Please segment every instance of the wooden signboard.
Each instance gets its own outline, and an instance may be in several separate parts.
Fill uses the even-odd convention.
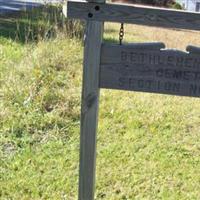
[[[176,50],[171,50],[163,49],[165,44],[159,43],[149,43],[144,44],[115,45],[107,44],[103,44],[102,47],[101,59],[100,76],[100,88],[119,89],[133,91],[137,91],[159,93],[186,96],[200,97],[200,49],[188,47],[188,52],[184,52]]]
[[[104,0],[90,0],[86,1],[68,1],[66,6],[62,10],[67,17],[82,19],[87,21],[85,38],[82,99],[81,114],[81,129],[80,152],[79,196],[79,200],[94,200],[96,153],[96,137],[98,118],[99,94],[100,88],[118,89],[132,91],[151,92],[156,93],[196,97],[200,97],[200,48],[196,47],[188,46],[185,52],[176,50],[168,50],[163,43],[149,43],[121,45],[102,43],[102,39],[104,27],[103,21],[121,22],[160,27],[182,29],[186,29],[200,31],[200,13],[195,13],[183,11],[176,11],[174,10],[132,5],[118,5],[110,3],[105,3]]]

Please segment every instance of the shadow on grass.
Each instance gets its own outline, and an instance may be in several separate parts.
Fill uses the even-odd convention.
[[[106,43],[119,44],[119,40],[118,40],[114,38],[104,38],[104,42]]]
[[[68,20],[63,16],[62,12],[62,8],[58,6],[42,6],[44,7],[39,7],[31,9],[27,11],[16,12],[11,14],[7,14],[3,16],[0,16],[0,37],[7,38],[23,43],[32,42],[38,41],[42,39],[48,39],[56,36],[58,32],[62,31],[71,37],[82,37],[83,33],[83,23],[70,20]]]

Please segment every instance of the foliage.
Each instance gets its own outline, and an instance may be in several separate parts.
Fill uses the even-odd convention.
[[[146,3],[149,2],[149,5],[151,1],[152,6],[153,5],[163,6],[167,7],[175,2],[173,1],[175,0],[150,0],[150,1],[146,1]]]
[[[184,8],[178,3],[174,3],[173,5],[172,3],[172,8],[179,10],[182,10]]]
[[[141,3],[153,5],[162,6],[167,6],[172,3],[173,3],[173,0],[136,0],[137,3]]]

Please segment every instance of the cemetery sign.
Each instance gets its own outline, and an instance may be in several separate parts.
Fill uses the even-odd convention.
[[[93,200],[94,196],[96,157],[96,141],[98,118],[99,96],[100,88],[117,89],[132,91],[148,92],[183,96],[200,97],[200,48],[189,45],[185,51],[165,49],[164,43],[145,43],[121,44],[123,45],[103,43],[102,40],[105,21],[118,22],[160,27],[200,31],[200,13],[173,10],[161,8],[148,7],[144,6],[107,3],[103,0],[89,0],[87,1],[70,1],[63,7],[63,11],[66,16],[70,18],[83,19],[87,21],[84,48],[84,59],[83,78],[82,95],[81,118],[80,162],[79,185],[79,200]]]
[[[151,92],[156,93],[168,94],[186,96],[200,97],[200,51],[196,51],[194,47],[190,46],[187,48],[188,52],[184,52],[176,50],[170,50],[164,49],[165,44],[159,43],[147,43],[143,44],[116,45],[106,44],[102,44],[100,71],[100,88],[119,89],[133,91]]]

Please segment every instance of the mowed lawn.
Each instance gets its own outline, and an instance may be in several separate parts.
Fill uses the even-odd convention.
[[[59,34],[56,38],[35,43],[22,43],[12,40],[7,37],[0,37],[0,141],[1,149],[0,154],[1,158],[0,167],[0,199],[5,200],[11,199],[16,200],[60,199],[73,200],[77,199],[78,186],[80,106],[83,52],[83,43],[76,39],[68,39],[65,35]],[[196,98],[180,97],[132,92],[101,90],[98,139],[97,144],[97,156],[96,199],[117,200],[189,200],[200,200],[200,99]],[[125,42],[160,41],[165,42],[168,48],[178,48],[184,50],[187,44],[200,45],[200,33],[187,31],[176,31],[157,28],[149,28],[141,26],[125,25]],[[104,37],[107,42],[118,42],[118,32],[121,25],[107,23]]]

